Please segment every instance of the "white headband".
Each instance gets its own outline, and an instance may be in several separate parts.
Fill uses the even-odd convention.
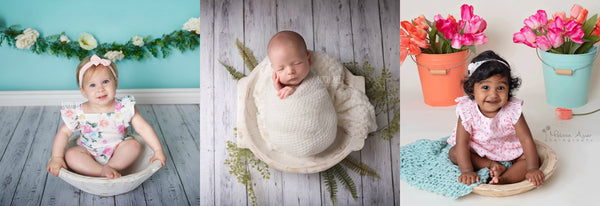
[[[482,64],[486,62],[492,61],[496,61],[501,63],[508,67],[509,67],[505,62],[495,59],[490,59],[486,60],[470,63],[468,66],[469,75],[472,75],[478,67]]]
[[[86,71],[93,65],[95,66],[102,65],[110,69],[110,70],[115,78],[117,78],[115,73],[113,69],[110,65],[111,65],[111,61],[107,59],[103,59],[94,54],[90,59],[90,61],[81,67],[78,77],[80,86],[81,87],[83,83],[83,76]]]

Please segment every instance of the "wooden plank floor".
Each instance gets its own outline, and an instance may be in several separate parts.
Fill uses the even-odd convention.
[[[225,144],[227,140],[234,140],[234,129],[236,125],[237,92],[236,83],[218,61],[231,65],[245,74],[249,73],[234,44],[236,38],[254,51],[254,55],[260,62],[266,55],[266,47],[271,36],[282,30],[294,30],[303,36],[309,49],[328,53],[343,62],[360,62],[368,61],[376,68],[389,68],[394,78],[388,85],[399,86],[399,2],[394,0],[363,1],[359,0],[306,1],[284,0],[247,0],[241,1],[219,0],[201,0],[201,90],[202,96],[200,106],[200,132],[201,173],[200,177],[201,205],[250,205],[251,201],[246,197],[246,188],[237,182],[234,176],[228,174],[228,167],[222,163],[227,158]],[[390,141],[383,140],[379,136],[367,139],[362,151],[350,154],[369,165],[382,177],[377,179],[351,174],[358,188],[358,199],[354,200],[340,185],[337,200],[337,205],[399,205],[399,133]],[[261,180],[258,175],[254,175],[255,189],[258,199],[258,205],[332,205],[320,174],[296,174],[280,172],[272,169],[270,180]],[[387,124],[392,116],[383,114],[377,120],[379,125]]]
[[[51,153],[52,143],[57,130],[62,123],[60,119],[60,106],[0,107],[0,192],[0,205],[174,205],[200,205],[199,186],[199,105],[137,105],[138,109],[142,115],[156,131],[168,159],[167,164],[147,180],[139,187],[128,193],[110,197],[97,196],[81,191],[58,178],[46,172],[46,166]]]

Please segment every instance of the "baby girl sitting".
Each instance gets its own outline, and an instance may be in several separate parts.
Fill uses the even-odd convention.
[[[146,144],[155,152],[150,161],[158,160],[165,166],[166,157],[156,133],[140,114],[135,106],[135,99],[131,96],[125,96],[120,99],[115,98],[118,82],[116,65],[109,60],[94,55],[83,60],[79,65],[77,71],[77,81],[82,94],[88,101],[78,105],[64,106],[60,113],[64,123],[59,129],[54,140],[51,159],[46,170],[57,177],[61,168],[70,168],[77,173],[88,176],[116,178],[121,176],[120,171],[126,168],[136,160],[141,151],[141,144],[126,133],[126,128],[131,124],[140,135]],[[81,135],[77,141],[77,146],[70,148],[64,153],[68,140],[76,131],[80,131]]]

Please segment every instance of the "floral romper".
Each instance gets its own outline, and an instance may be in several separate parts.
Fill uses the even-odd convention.
[[[125,130],[129,125],[129,123],[134,114],[135,99],[131,96],[125,96],[120,99],[115,98],[114,112],[105,113],[87,114],[82,111],[81,104],[73,105],[63,105],[61,112],[62,119],[67,127],[73,132],[80,131],[80,137],[77,141],[77,144],[86,148],[90,154],[94,156],[97,162],[103,165],[106,164],[112,155],[117,145],[122,141],[133,137],[125,134]]]
[[[523,101],[515,97],[510,98],[506,105],[502,107],[495,117],[491,118],[486,117],[481,113],[475,100],[471,100],[467,95],[454,100],[459,103],[456,108],[456,115],[461,118],[461,123],[465,129],[471,136],[469,143],[470,147],[481,157],[486,157],[491,160],[498,161],[510,161],[517,158],[523,154],[523,149],[519,139],[516,134],[516,130],[514,126],[522,115],[522,105]],[[447,139],[447,143],[454,146],[456,143],[456,125],[451,136]]]

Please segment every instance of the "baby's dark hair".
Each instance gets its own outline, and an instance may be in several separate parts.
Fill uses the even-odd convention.
[[[476,56],[472,61],[472,63],[481,62],[479,61],[493,60],[485,62],[478,66],[476,70],[468,77],[463,81],[463,89],[470,99],[474,99],[474,84],[489,78],[495,75],[499,74],[503,77],[507,77],[509,90],[508,95],[509,98],[513,96],[513,92],[518,89],[521,83],[521,79],[517,77],[513,77],[511,74],[511,70],[510,66],[507,61],[502,58],[492,51],[488,50]]]

